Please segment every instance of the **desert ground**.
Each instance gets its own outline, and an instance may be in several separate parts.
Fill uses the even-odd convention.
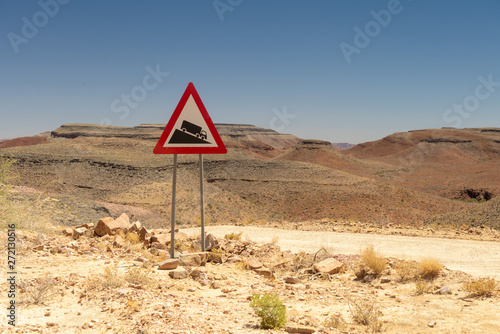
[[[16,280],[17,326],[0,323],[3,332],[24,333],[480,333],[500,333],[499,299],[500,255],[500,129],[433,129],[399,133],[343,150],[327,142],[302,138],[248,125],[216,124],[229,154],[205,157],[205,205],[208,252],[200,252],[198,160],[192,156],[179,156],[176,226],[176,260],[169,260],[172,156],[155,156],[151,153],[163,127],[151,124],[130,128],[72,124],[36,136],[1,141],[0,151],[3,161],[12,161],[12,178],[0,188],[1,223],[16,225]],[[275,329],[263,329],[251,298],[267,293],[274,294],[286,310],[286,323]],[[7,227],[0,232],[4,262],[7,269]],[[11,298],[4,292],[0,297],[2,305],[8,305]],[[9,291],[9,282],[3,281],[2,291]]]

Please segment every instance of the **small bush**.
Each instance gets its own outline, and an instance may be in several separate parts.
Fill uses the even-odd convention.
[[[94,279],[90,280],[89,284],[90,288],[96,288],[94,289],[102,288],[106,289],[107,288],[120,288],[123,284],[123,279],[118,274],[117,266],[116,265],[112,266],[108,266],[104,267],[104,272],[102,276],[95,277]]]
[[[367,326],[373,332],[380,332],[383,323],[379,320],[379,313],[378,308],[373,300],[362,299],[352,300],[348,298],[348,305],[354,321],[359,324]]]
[[[137,267],[133,267],[129,268],[124,276],[124,280],[128,283],[139,285],[148,285],[151,283],[151,279],[149,270],[143,268]]]
[[[242,234],[244,233],[240,232],[238,233],[234,232],[233,233],[227,234],[224,236],[225,239],[230,240],[241,240]]]
[[[433,258],[429,257],[422,259],[419,264],[418,271],[419,276],[425,279],[433,279],[439,276],[443,268],[443,265],[437,260]]]
[[[395,264],[394,269],[399,277],[401,282],[405,282],[410,281],[416,278],[418,274],[418,270],[417,265],[415,262],[411,261],[400,260]]]
[[[486,278],[473,279],[468,281],[463,284],[463,289],[468,292],[470,297],[490,297],[496,294],[496,291],[499,285],[497,281],[493,278],[486,277]]]
[[[425,293],[430,293],[435,291],[436,289],[436,287],[434,283],[432,282],[430,282],[419,277],[416,282],[415,285],[415,294],[417,295],[421,295]]]
[[[250,306],[255,310],[257,314],[261,319],[261,329],[278,329],[284,326],[286,322],[286,309],[282,302],[277,294],[265,293],[263,294],[254,294],[251,301]]]
[[[375,251],[373,245],[370,245],[363,249],[361,253],[362,259],[367,268],[368,268],[377,276],[381,274],[385,270],[387,263],[385,258]]]
[[[325,328],[329,329],[333,328],[334,329],[344,330],[347,328],[347,324],[345,320],[342,316],[341,314],[333,314],[329,316],[324,320],[323,325]]]
[[[46,274],[45,276],[38,278],[31,282],[25,281],[20,281],[19,285],[21,293],[21,303],[26,304],[42,304],[50,298],[54,293],[54,288],[56,283],[55,279]]]

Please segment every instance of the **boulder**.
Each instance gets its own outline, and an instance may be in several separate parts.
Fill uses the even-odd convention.
[[[152,242],[151,244],[151,248],[155,248],[159,250],[167,250],[167,246],[165,244],[158,242]]]
[[[219,243],[215,236],[211,235],[213,234],[208,234],[205,239],[205,251],[209,251],[219,246]],[[192,246],[195,249],[201,250],[201,237],[200,240],[195,241]]]
[[[186,269],[182,268],[178,268],[174,269],[169,272],[169,276],[174,279],[183,279],[187,278],[187,273]]]
[[[76,240],[80,238],[80,236],[84,235],[87,230],[87,228],[83,227],[79,227],[81,228],[75,228],[73,231],[72,237],[75,241]]]
[[[129,218],[124,212],[122,215],[113,221],[106,224],[107,227],[106,234],[113,235],[119,230],[123,230],[125,233],[130,227]]]
[[[107,224],[115,220],[111,217],[106,217],[99,220],[94,230],[94,233],[99,236],[103,236],[107,234]]]
[[[148,237],[150,234],[148,230],[144,227],[141,227],[137,232],[141,241],[145,241]]]
[[[175,259],[169,259],[160,263],[159,262],[158,269],[161,270],[172,270],[177,268],[179,264],[179,260]]]
[[[73,236],[73,229],[68,227],[64,229],[63,230],[63,234],[67,236]]]
[[[138,221],[137,221],[130,225],[130,226],[128,230],[128,233],[132,233],[134,232],[138,233],[138,232],[141,228],[141,223]]]
[[[331,274],[335,274],[339,272],[344,266],[344,264],[340,262],[333,258],[329,258],[313,265],[313,267],[315,271],[322,273]]]
[[[206,265],[208,258],[208,253],[206,252],[198,252],[200,253],[182,254],[179,257],[179,261],[181,265],[186,266],[202,266]]]

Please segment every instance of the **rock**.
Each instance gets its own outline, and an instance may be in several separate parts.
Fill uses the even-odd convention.
[[[434,321],[430,322],[429,321],[428,326],[432,328],[436,325],[436,322]]]
[[[283,280],[285,280],[285,283],[293,284],[297,284],[301,283],[300,279],[299,279],[295,277],[287,277]]]
[[[126,240],[119,235],[115,238],[115,242],[114,240],[113,245],[114,247],[118,247],[120,248],[125,247],[126,243]]]
[[[369,275],[366,275],[363,279],[364,282],[368,283],[372,282],[375,278],[375,276],[371,274],[367,274]]]
[[[335,274],[339,272],[344,266],[344,264],[340,262],[333,258],[329,258],[318,263],[314,264],[313,268],[318,272],[322,273],[331,274]]]
[[[141,241],[145,241],[150,234],[148,230],[145,227],[141,227],[137,232]]]
[[[128,233],[132,233],[136,232],[137,233],[141,228],[141,223],[138,221],[137,221],[132,224],[131,225],[128,230]]]
[[[151,244],[158,243],[162,244],[165,246],[170,245],[171,237],[169,234],[155,234],[151,236],[150,242]]]
[[[316,329],[312,327],[303,326],[299,325],[286,325],[285,327],[285,331],[289,333],[290,333],[311,334],[316,332]]]
[[[103,236],[107,234],[106,230],[107,224],[115,220],[111,217],[106,217],[99,220],[99,221],[94,229],[94,233],[99,236]]]
[[[140,256],[136,258],[135,257],[134,261],[140,262],[144,262],[142,263],[149,261],[145,258]]]
[[[239,262],[241,261],[241,257],[238,256],[238,255],[234,255],[230,257],[229,257],[226,262],[227,263],[234,263]]]
[[[187,271],[183,268],[177,268],[175,269],[174,269],[169,272],[169,276],[174,279],[183,279],[187,278]]]
[[[382,277],[380,281],[380,283],[388,283],[392,280],[388,277]]]
[[[254,258],[250,258],[252,259],[247,259],[245,262],[248,267],[253,270],[258,269],[263,267],[263,264],[258,260]]]
[[[211,288],[214,289],[219,289],[221,288],[221,284],[218,282],[215,281],[211,283]]]
[[[166,245],[164,243],[156,242],[152,242],[151,244],[151,248],[154,248],[160,250],[166,250],[168,249]]]
[[[73,229],[68,227],[68,228],[63,229],[63,234],[67,236],[73,236]]]
[[[73,231],[72,237],[75,241],[76,240],[80,238],[80,236],[84,235],[84,234],[87,230],[87,228],[81,227],[79,228],[75,228]]]
[[[435,291],[434,294],[438,294],[442,295],[447,294],[452,294],[452,293],[451,289],[447,286],[446,286],[444,287],[443,287]]]
[[[107,229],[106,230],[106,234],[113,235],[119,230],[123,230],[125,233],[130,227],[129,218],[124,212],[122,215],[113,221],[106,224]]]
[[[265,268],[262,268],[258,269],[253,270],[259,275],[263,276],[267,278],[274,278],[274,273],[269,269]]]
[[[172,270],[177,268],[179,264],[179,260],[175,259],[169,259],[160,263],[159,264],[158,269],[161,270]]]
[[[215,248],[219,245],[219,243],[215,236],[211,235],[213,234],[208,234],[205,239],[205,251],[209,251]],[[196,240],[198,241],[193,242],[193,248],[201,251],[201,240]]]
[[[179,261],[181,265],[186,266],[202,266],[206,265],[208,258],[208,253],[206,252],[199,252],[201,253],[181,254],[179,257]]]
[[[191,277],[194,278],[198,278],[203,274],[205,274],[204,277],[205,275],[206,277],[206,273],[198,269],[194,269],[190,274]]]

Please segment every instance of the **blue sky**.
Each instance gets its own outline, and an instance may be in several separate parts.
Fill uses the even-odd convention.
[[[394,132],[425,128],[500,126],[500,2],[493,0],[465,1],[461,0],[317,1],[279,0],[154,1],[43,0],[39,1],[3,1],[0,6],[0,138],[30,135],[54,129],[65,123],[98,123],[120,126],[132,126],[144,123],[166,123],[189,82],[193,82],[215,123],[248,123],[307,138],[356,143],[378,139]]]

